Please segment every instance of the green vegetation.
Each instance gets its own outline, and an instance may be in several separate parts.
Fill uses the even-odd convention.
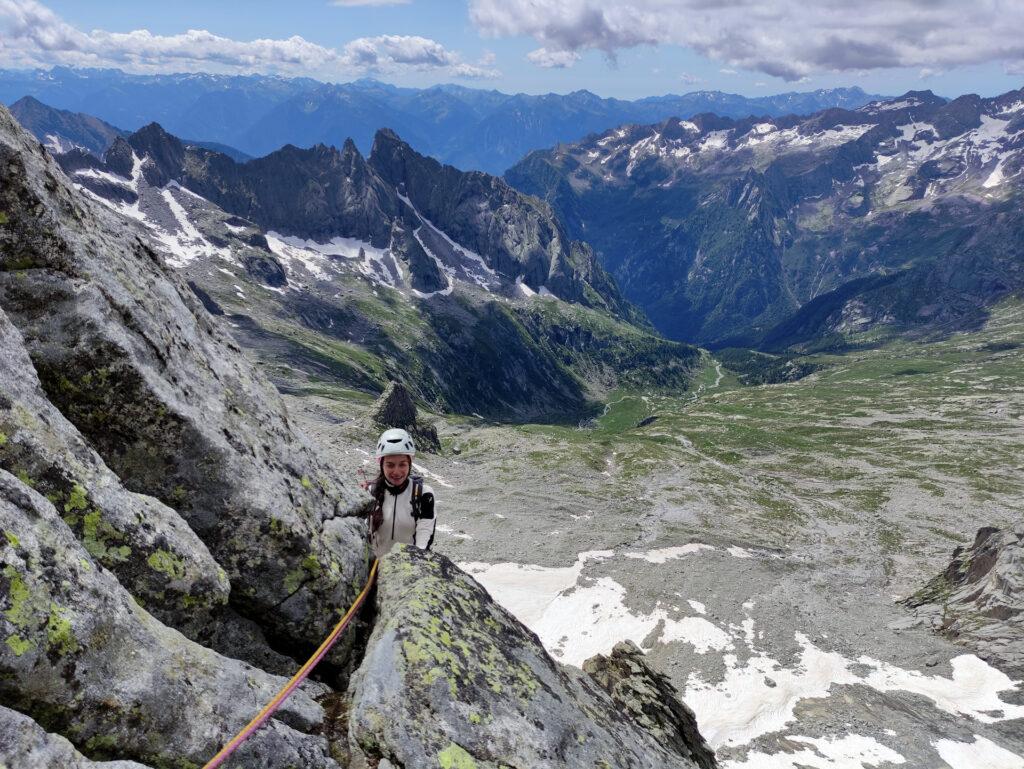
[[[699,501],[709,521],[731,510],[761,521],[757,531],[767,544],[790,542],[794,526],[813,528],[829,521],[849,521],[907,513],[908,495],[940,505],[951,496],[957,501],[940,527],[945,541],[969,536],[969,532],[952,533],[950,519],[959,519],[963,505],[987,503],[1012,509],[1024,494],[1019,458],[1024,455],[1024,403],[1019,384],[1024,378],[1024,302],[1013,300],[1000,305],[984,330],[933,341],[897,340],[874,348],[842,354],[818,354],[805,361],[817,371],[799,381],[747,388],[707,357],[690,396],[677,397],[623,388],[608,395],[605,411],[583,429],[545,425],[526,425],[515,428],[533,440],[527,459],[540,468],[582,467],[607,473],[606,479],[578,483],[578,492],[600,499],[617,496],[627,508],[639,482],[670,490],[675,483],[687,492],[672,495],[689,504]],[[898,561],[904,551],[934,540],[935,521],[923,516],[909,525],[876,527],[878,551]],[[636,424],[650,415],[658,419],[640,429]]]

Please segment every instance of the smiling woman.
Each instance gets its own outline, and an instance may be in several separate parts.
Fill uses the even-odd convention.
[[[432,488],[424,484],[422,477],[410,475],[416,450],[412,437],[404,429],[388,429],[381,435],[376,448],[376,458],[380,467],[379,475],[371,485],[371,492],[375,502],[369,522],[371,544],[376,558],[381,558],[389,552],[396,543],[410,544],[428,551],[434,541],[435,525],[434,494]]]

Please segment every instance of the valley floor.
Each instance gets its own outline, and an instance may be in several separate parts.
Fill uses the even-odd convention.
[[[945,567],[956,544],[969,544],[980,525],[1007,526],[1021,519],[1024,496],[1024,302],[1000,305],[983,331],[936,340],[896,342],[818,360],[825,368],[797,383],[743,388],[710,357],[696,392],[675,398],[632,392],[614,392],[603,415],[581,429],[543,425],[494,425],[467,417],[436,416],[445,452],[420,456],[418,464],[439,497],[438,550],[455,559],[537,634],[555,657],[573,666],[629,637],[680,690],[724,767],[770,769],[888,767],[975,769],[1024,769],[1024,685],[934,634],[897,603]],[[358,468],[373,471],[369,455],[376,432],[364,419],[371,402],[363,395],[322,387],[314,394],[288,396],[289,405],[312,440],[355,479]]]

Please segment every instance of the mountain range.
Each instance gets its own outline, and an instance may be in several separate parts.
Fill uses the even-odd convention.
[[[434,408],[508,419],[576,420],[593,410],[596,396],[621,382],[686,388],[697,353],[693,347],[662,339],[621,295],[586,243],[570,240],[546,203],[517,192],[497,177],[478,172],[463,172],[417,153],[390,130],[379,131],[368,159],[349,141],[340,149],[319,144],[306,150],[289,145],[262,158],[239,164],[226,155],[181,141],[153,123],[127,137],[117,137],[101,159],[80,147],[56,156],[63,169],[79,189],[142,224],[167,252],[170,265],[181,271],[211,313],[228,316],[237,338],[265,362],[282,387],[349,387],[377,393],[391,380],[402,381]]]
[[[56,68],[48,70],[0,70],[0,100],[9,105],[28,95],[59,109],[85,112],[129,133],[155,120],[173,135],[226,145],[246,155],[261,156],[290,143],[304,148],[320,143],[341,147],[350,137],[363,154],[369,151],[378,128],[390,127],[420,152],[462,169],[501,173],[530,151],[581,138],[593,132],[624,123],[647,123],[706,112],[734,117],[806,114],[830,107],[855,108],[877,98],[857,88],[840,88],[751,98],[712,90],[631,100],[603,98],[587,91],[541,95],[515,94],[443,84],[425,89],[401,88],[370,79],[341,84],[323,83],[306,78],[196,74],[166,75],[131,75],[115,70]]]
[[[711,114],[611,129],[575,143],[532,153],[504,175],[513,186],[550,202],[572,237],[587,240],[630,300],[638,304],[666,336],[714,347],[738,345],[770,349],[810,349],[844,342],[850,335],[874,329],[907,330],[965,328],[984,321],[988,306],[1024,286],[1022,192],[1024,161],[1024,89],[989,99],[967,94],[949,102],[925,90],[852,109],[827,109],[805,117],[733,119]]]

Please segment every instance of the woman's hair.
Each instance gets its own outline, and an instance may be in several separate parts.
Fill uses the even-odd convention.
[[[370,524],[371,532],[375,532],[383,524],[383,505],[386,486],[386,480],[383,471],[383,460],[381,460],[377,476],[371,483],[369,490],[374,500],[374,505],[371,512],[370,519]]]

